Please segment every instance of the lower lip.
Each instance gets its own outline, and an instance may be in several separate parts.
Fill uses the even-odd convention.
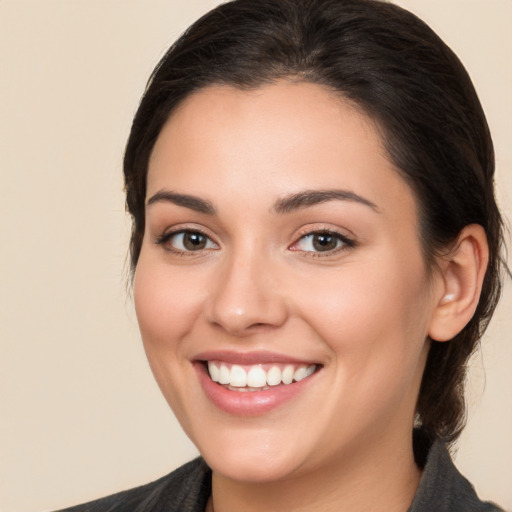
[[[267,413],[283,405],[294,398],[305,390],[312,382],[317,372],[302,380],[288,385],[278,385],[262,391],[232,391],[212,381],[202,363],[195,363],[195,369],[198,374],[201,385],[206,395],[215,406],[225,412],[230,414],[242,416],[255,416]]]

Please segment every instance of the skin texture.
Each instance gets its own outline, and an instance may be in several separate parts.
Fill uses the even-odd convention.
[[[453,253],[468,265],[459,265],[453,256],[440,263],[440,270],[428,277],[419,243],[417,209],[413,194],[389,161],[370,119],[322,86],[305,83],[280,82],[247,92],[225,86],[210,87],[193,94],[174,112],[158,138],[149,164],[147,200],[164,191],[198,197],[216,209],[214,215],[161,199],[148,204],[146,230],[134,282],[135,303],[145,349],[158,384],[183,427],[213,470],[213,504],[216,511],[284,510],[373,510],[407,510],[421,477],[412,456],[411,435],[415,406],[429,345],[427,334],[449,339],[473,312],[485,261],[485,237],[477,227],[469,228]],[[297,395],[267,413],[248,417],[225,412],[211,403],[201,387],[195,362],[200,352],[222,349],[236,354],[268,351],[321,365]],[[282,213],[275,210],[279,201],[298,192],[340,190],[360,196],[373,206],[351,199],[334,199]],[[334,251],[316,251],[311,233],[328,230],[348,238],[352,243],[337,242]],[[185,250],[180,234],[157,243],[166,233],[199,230],[209,238],[201,250]]]

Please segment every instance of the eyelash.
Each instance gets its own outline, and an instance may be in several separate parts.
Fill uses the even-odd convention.
[[[301,233],[300,237],[289,247],[290,250],[299,252],[301,249],[294,248],[309,237],[322,236],[335,238],[337,244],[340,243],[341,245],[325,251],[312,251],[302,250],[301,252],[310,257],[326,257],[351,248],[356,247],[356,242],[352,239],[341,233],[331,229],[321,229]],[[200,235],[206,239],[206,243],[214,244],[218,249],[218,245],[206,233],[199,229],[181,229],[165,233],[158,237],[154,242],[158,245],[165,246],[165,249],[179,256],[192,256],[194,253],[199,254],[213,249],[211,247],[207,247],[196,250],[185,250],[174,247],[169,242],[175,237],[179,235]]]
[[[308,257],[327,257],[342,251],[347,250],[356,246],[356,242],[346,235],[331,229],[319,229],[302,233],[298,240],[290,246],[290,250],[301,250],[293,248],[310,237],[321,236],[330,237],[334,238],[337,244],[340,243],[340,245],[332,249],[324,251],[307,251],[303,250],[304,255]]]
[[[179,256],[191,256],[198,253],[201,253],[206,250],[211,250],[211,248],[206,248],[200,249],[196,251],[192,250],[184,250],[173,247],[170,241],[175,237],[179,235],[194,234],[199,235],[205,238],[207,244],[211,243],[218,247],[216,243],[211,239],[211,237],[201,230],[196,228],[192,229],[179,229],[175,231],[166,232],[159,236],[155,241],[156,244],[163,246],[166,250],[175,254]]]

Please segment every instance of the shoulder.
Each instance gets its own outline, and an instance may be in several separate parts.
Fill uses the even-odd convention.
[[[58,511],[59,512],[177,512],[203,512],[211,491],[211,473],[203,459],[199,458],[186,464],[169,474],[151,483],[87,503]]]
[[[412,504],[408,512],[430,512],[434,510],[438,512],[503,512],[498,506],[489,502],[484,502],[479,499],[474,488],[470,483],[456,468],[444,443],[436,439],[428,451],[421,481]]]

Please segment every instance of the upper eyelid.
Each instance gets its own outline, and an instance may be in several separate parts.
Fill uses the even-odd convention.
[[[356,237],[351,231],[345,228],[344,229],[328,226],[319,222],[317,226],[304,227],[296,231],[295,240],[296,241],[303,237],[310,235],[324,233],[328,233],[339,236],[348,240],[355,241]]]
[[[307,232],[299,236],[298,240],[305,238],[309,236],[320,235],[330,235],[341,238],[342,239],[348,239],[352,238],[343,233],[337,231],[331,230],[315,230],[313,231]]]
[[[323,233],[330,234],[339,237],[342,241],[351,245],[356,245],[356,236],[347,229],[342,229],[329,226],[320,223],[316,226],[304,227],[295,232],[293,236],[293,241],[287,246],[290,247],[296,244],[305,237]],[[192,225],[178,225],[163,230],[160,234],[156,234],[153,238],[156,243],[161,243],[166,241],[177,234],[189,232],[196,232],[208,238],[215,244],[220,247],[221,245],[216,236],[211,234],[211,231],[201,226]]]
[[[324,228],[306,229],[302,230],[292,243],[288,246],[291,251],[293,247],[298,245],[301,241],[309,236],[320,234],[328,234],[336,237],[342,242],[343,246],[332,250],[323,252],[321,251],[301,251],[298,249],[294,249],[298,252],[301,252],[309,256],[329,256],[346,249],[355,247],[357,243],[353,234],[349,235],[333,228]]]
[[[185,232],[196,232],[208,237],[208,238],[215,240],[215,236],[211,234],[210,230],[207,229],[201,226],[191,225],[184,224],[186,225],[177,224],[158,231],[157,237],[165,237],[174,235]]]
[[[195,227],[176,227],[165,230],[159,234],[156,234],[153,238],[154,243],[157,245],[162,245],[168,242],[173,237],[180,234],[187,233],[198,233],[206,237],[214,244],[220,248],[220,245],[215,238],[203,229]]]
[[[307,233],[299,237],[294,243],[296,243],[308,237],[318,235],[326,235],[335,237],[346,243],[349,242],[354,242],[351,238],[341,233],[333,231],[313,231],[315,232]]]

